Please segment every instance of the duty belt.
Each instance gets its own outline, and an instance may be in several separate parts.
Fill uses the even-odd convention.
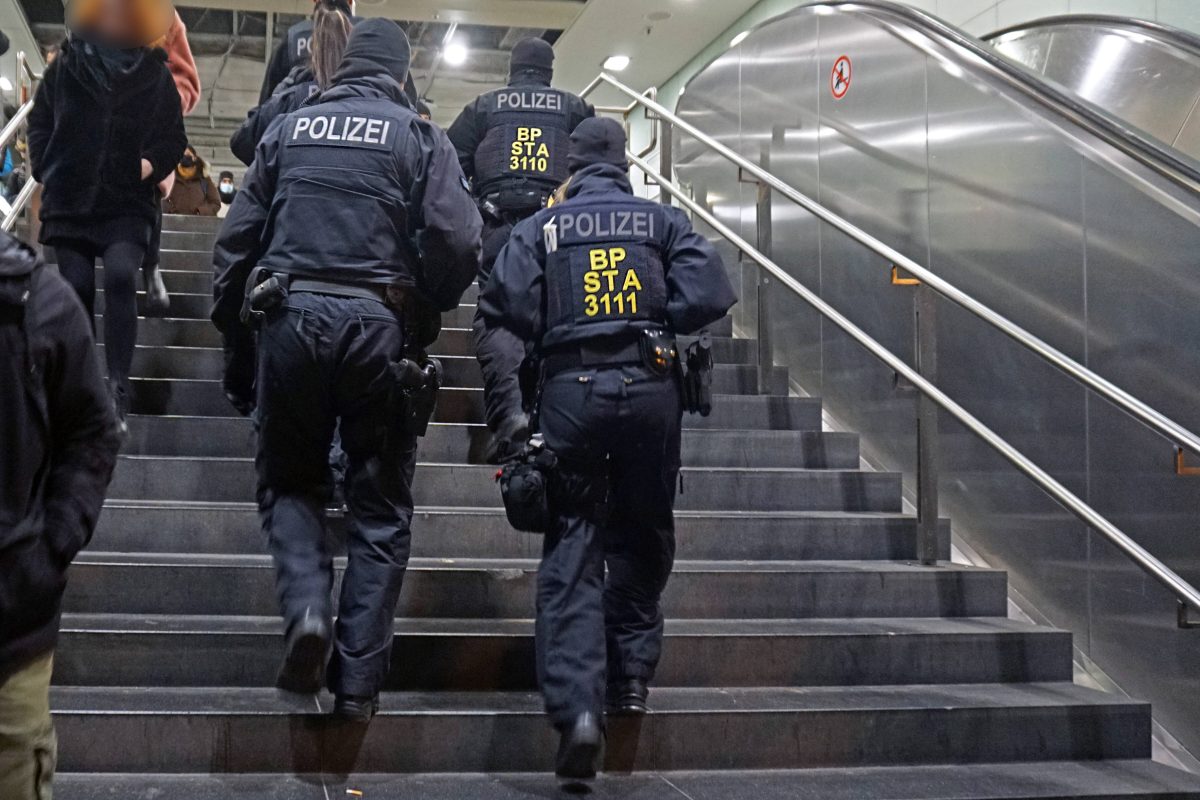
[[[545,355],[543,362],[547,378],[569,370],[584,369],[600,367],[612,367],[643,363],[643,357],[640,342],[636,339],[630,341],[622,337],[616,341],[599,340],[572,346],[568,345],[556,348]]]
[[[383,303],[387,303],[387,287],[367,284],[349,284],[303,278],[292,278],[288,286],[290,292],[312,293],[345,298],[375,300]]]

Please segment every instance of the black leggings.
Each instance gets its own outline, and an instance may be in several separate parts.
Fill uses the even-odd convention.
[[[138,316],[136,301],[137,275],[143,264],[146,249],[144,245],[131,242],[116,242],[101,250],[85,243],[72,243],[54,245],[61,276],[76,290],[95,326],[94,316],[96,285],[95,261],[98,256],[103,260],[105,301],[104,322],[105,355],[109,379],[121,385],[129,379],[136,340]]]

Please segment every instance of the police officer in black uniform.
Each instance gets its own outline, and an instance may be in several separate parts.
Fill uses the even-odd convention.
[[[512,51],[509,86],[484,94],[467,107],[448,131],[484,216],[483,258],[480,273],[480,288],[486,284],[497,255],[508,239],[514,225],[544,207],[549,196],[567,177],[568,136],[582,120],[594,116],[594,109],[578,96],[552,88],[554,50],[545,40],[532,38],[519,42]],[[517,370],[525,356],[523,345],[503,330],[492,330],[478,314],[474,322],[476,349],[484,377],[486,420],[496,438],[490,461],[500,461],[527,432],[528,420],[522,409]]]
[[[288,691],[316,692],[320,687],[332,643],[329,684],[336,695],[335,713],[354,720],[369,721],[388,670],[394,614],[409,553],[416,438],[397,426],[395,368],[414,343],[405,341],[412,320],[395,309],[416,299],[439,312],[454,309],[477,272],[482,223],[452,147],[442,131],[415,114],[403,88],[410,61],[409,41],[393,21],[372,18],[356,26],[332,86],[318,102],[277,120],[265,136],[215,246],[214,322],[224,335],[231,358],[225,386],[234,400],[246,405],[245,359],[252,344],[239,318],[244,304],[266,314],[258,335],[257,395],[259,506],[277,572],[277,589],[287,630],[286,653],[277,684]],[[331,490],[327,456],[336,424],[350,462],[345,483],[350,520],[347,563],[334,638],[331,620],[332,559],[326,545],[324,511]]]
[[[313,19],[307,18],[290,27],[286,35],[276,47],[268,64],[260,91],[258,105],[262,105],[270,99],[280,85],[296,68],[308,65],[310,61],[313,30]],[[360,19],[354,16],[354,0],[333,0],[330,4],[354,19],[356,24]]]
[[[499,258],[479,304],[485,321],[535,345],[543,365],[539,430],[559,463],[550,490],[551,521],[538,578],[536,634],[540,682],[550,718],[563,736],[556,769],[562,778],[583,779],[593,776],[601,738],[600,712],[642,713],[661,651],[663,627],[660,598],[674,563],[673,503],[680,464],[681,394],[679,370],[663,347],[675,333],[690,334],[724,317],[737,300],[718,254],[679,210],[633,196],[626,159],[626,138],[622,127],[610,118],[584,121],[571,136],[570,166],[573,176],[565,200],[519,224]]]

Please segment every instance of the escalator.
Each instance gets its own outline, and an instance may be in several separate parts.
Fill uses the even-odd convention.
[[[983,38],[1002,54],[1192,158],[1200,159],[1200,37],[1168,26],[1134,19],[1093,15],[1074,15],[1045,18],[1002,30]]]
[[[1001,32],[1001,51],[925,13],[891,2],[832,0],[806,5],[763,24],[691,79],[676,106],[684,120],[1085,365],[1191,429],[1200,424],[1200,164],[1188,155],[1187,124],[1172,137],[1138,115],[1156,101],[1192,116],[1200,84],[1187,70],[1138,65],[1134,56],[1164,39],[1149,31],[1102,34],[1071,71],[1056,68],[1066,37],[1038,45],[1034,33]],[[940,497],[965,549],[1012,574],[1014,592],[1048,621],[1074,631],[1082,660],[1097,663],[1127,692],[1153,701],[1159,719],[1191,752],[1200,752],[1200,698],[1193,690],[1200,638],[1172,626],[1172,598],[1152,588],[1112,550],[951,421],[942,418]],[[1200,550],[1193,533],[1200,502],[1200,478],[1177,475],[1171,446],[954,304],[937,300],[937,382],[946,392],[1189,580],[1200,581]],[[797,392],[823,396],[830,419],[860,433],[868,462],[913,476],[916,399],[868,354],[787,292],[769,296],[776,363],[788,368]],[[783,268],[896,354],[913,361],[913,287],[892,283],[890,263],[777,195],[769,208],[773,257]],[[676,176],[722,222],[754,240],[756,218],[765,212],[757,187],[708,148],[677,131],[674,148]],[[757,335],[760,274],[752,265],[737,265],[743,300],[734,322],[745,335]],[[1119,76],[1145,87],[1104,95],[1088,87],[1115,87]],[[1021,47],[1033,54],[1028,68],[1010,60]],[[1130,43],[1115,60],[1115,35]]]

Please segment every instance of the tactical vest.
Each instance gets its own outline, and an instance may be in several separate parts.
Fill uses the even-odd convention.
[[[289,61],[289,69],[301,65],[308,64],[311,59],[311,51],[313,35],[313,24],[311,20],[305,20],[294,25],[289,29],[287,37],[287,49]]]
[[[566,179],[570,129],[569,94],[552,88],[536,86],[514,86],[491,92],[482,99],[483,110],[486,115],[486,133],[475,154],[475,194],[481,198],[500,193],[498,204],[502,210],[523,210],[509,207],[505,196],[526,193],[548,194]]]
[[[547,255],[545,269],[547,308],[545,346],[585,340],[593,336],[611,336],[666,324],[668,295],[665,274],[666,217],[659,205],[631,200],[627,202],[606,202],[598,205],[570,204],[548,211],[542,234]]]

